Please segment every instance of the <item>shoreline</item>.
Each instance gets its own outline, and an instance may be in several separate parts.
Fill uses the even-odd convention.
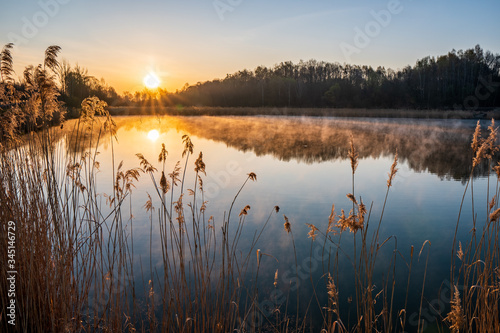
[[[152,115],[195,116],[298,116],[321,117],[360,117],[383,118],[403,118],[426,119],[485,119],[498,118],[500,115],[500,109],[484,109],[471,111],[465,110],[438,110],[434,109],[428,110],[406,109],[358,109],[340,108],[336,109],[332,108],[293,108],[283,107],[279,108],[263,107],[151,107],[117,107],[109,106],[109,113],[113,116]]]

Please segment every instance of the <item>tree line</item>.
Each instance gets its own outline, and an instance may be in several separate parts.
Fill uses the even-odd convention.
[[[84,99],[91,96],[95,96],[111,105],[124,105],[125,102],[123,97],[117,93],[115,89],[107,84],[103,79],[98,79],[94,76],[88,74],[88,70],[78,65],[72,66],[65,60],[63,60],[57,69],[57,76],[59,80],[60,92],[60,100],[69,107],[79,107]]]
[[[484,50],[478,45],[471,49],[455,51],[436,57],[429,56],[417,61],[415,65],[396,70],[379,67],[375,69],[370,66],[362,66],[310,60],[297,63],[283,62],[270,68],[261,65],[252,71],[244,70],[228,75],[223,79],[218,79],[190,86],[185,86],[182,90],[172,94],[161,94],[162,104],[174,104],[227,107],[241,106],[248,107],[327,107],[350,108],[405,108],[428,109],[436,108],[453,109],[476,109],[500,106],[500,55]]]

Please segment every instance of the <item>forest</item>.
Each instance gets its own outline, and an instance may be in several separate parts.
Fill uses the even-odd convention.
[[[310,60],[295,64],[289,61],[278,64],[271,68],[260,66],[253,71],[243,70],[233,74],[229,74],[223,79],[218,79],[185,87],[176,93],[160,93],[162,105],[184,105],[234,107],[319,107],[350,108],[391,108],[476,110],[500,106],[500,55],[484,50],[479,45],[467,50],[451,51],[447,54],[436,57],[429,56],[416,61],[415,65],[396,70],[379,67],[375,69],[371,67]],[[135,94],[135,100],[147,100],[147,94]]]

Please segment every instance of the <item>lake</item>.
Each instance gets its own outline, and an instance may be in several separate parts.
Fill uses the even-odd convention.
[[[378,255],[373,275],[375,294],[389,281],[395,280],[394,308],[401,308],[404,304],[408,284],[407,330],[417,329],[422,287],[424,291],[421,316],[429,328],[449,311],[451,253],[460,205],[472,165],[471,141],[476,122],[472,120],[452,120],[297,117],[182,117],[114,117],[117,125],[116,140],[112,144],[108,135],[101,138],[97,148],[100,171],[97,176],[97,192],[111,194],[113,189],[113,170],[123,160],[123,170],[139,167],[138,153],[156,167],[155,180],[160,183],[162,164],[157,162],[163,143],[168,153],[165,165],[165,174],[172,172],[177,161],[182,161],[183,135],[189,135],[195,148],[187,164],[184,203],[191,201],[188,190],[195,186],[194,161],[202,151],[207,174],[202,176],[206,204],[205,217],[213,216],[212,227],[219,233],[235,196],[251,172],[256,174],[257,180],[247,182],[235,201],[229,225],[230,234],[236,234],[240,211],[249,204],[237,249],[244,255],[251,250],[250,267],[258,262],[258,296],[255,302],[260,307],[258,325],[264,325],[278,313],[288,312],[294,315],[298,290],[300,314],[308,313],[311,326],[322,319],[320,309],[327,305],[326,286],[328,271],[335,277],[341,314],[351,325],[356,310],[351,299],[355,297],[353,265],[353,233],[345,232],[341,236],[331,233],[327,242],[324,237],[333,205],[337,216],[343,208],[347,214],[354,205],[346,195],[353,192],[351,163],[348,154],[351,133],[360,158],[354,180],[354,196],[365,203],[369,211],[368,239],[379,223],[386,195],[388,174],[397,151],[398,157],[398,171],[389,192],[380,227],[379,245],[384,243]],[[159,197],[149,176],[143,173],[122,210],[130,209],[133,218],[124,223],[127,231],[133,233],[133,254],[134,278],[147,284],[149,278],[139,273],[144,266],[160,273],[164,267],[160,224],[154,222],[161,209]],[[473,217],[478,221],[485,220],[489,173],[487,165],[480,165],[474,175],[475,206],[473,211],[469,191],[461,215],[457,238],[463,243],[469,240]],[[316,226],[320,231],[315,241],[308,237],[308,224]],[[75,147],[67,137],[64,144],[74,151],[85,151],[88,147]],[[285,231],[283,214],[290,220],[293,237]],[[245,279],[254,281],[257,271],[251,267]],[[408,283],[409,260],[414,246],[411,279]],[[145,209],[149,194],[154,212]],[[180,193],[177,187],[174,197],[175,202]],[[184,169],[183,161],[180,165],[180,177]],[[359,248],[361,232],[356,235]],[[186,219],[191,214],[185,206]],[[273,211],[279,205],[279,214]],[[64,130],[72,126],[70,121]]]

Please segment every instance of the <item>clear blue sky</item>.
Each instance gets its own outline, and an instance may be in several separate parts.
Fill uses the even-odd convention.
[[[260,65],[271,66],[282,61],[294,61],[313,59],[335,62],[389,67],[395,69],[414,64],[418,58],[445,54],[452,49],[467,49],[479,44],[486,50],[500,54],[500,0],[458,0],[452,1],[408,0],[337,1],[273,0],[148,0],[144,1],[114,0],[52,0],[26,1],[8,0],[2,2],[0,16],[0,43],[5,44],[14,40],[16,46],[13,53],[16,65],[16,73],[20,76],[25,65],[41,63],[46,46],[56,44],[62,47],[61,57],[88,69],[89,73],[105,80],[119,91],[133,91],[142,89],[142,78],[150,71],[155,71],[162,80],[162,86],[170,90],[181,88],[185,82],[192,84],[224,76],[242,69],[253,69]],[[368,32],[368,36],[360,37],[359,31]],[[377,21],[373,13],[382,14]]]

